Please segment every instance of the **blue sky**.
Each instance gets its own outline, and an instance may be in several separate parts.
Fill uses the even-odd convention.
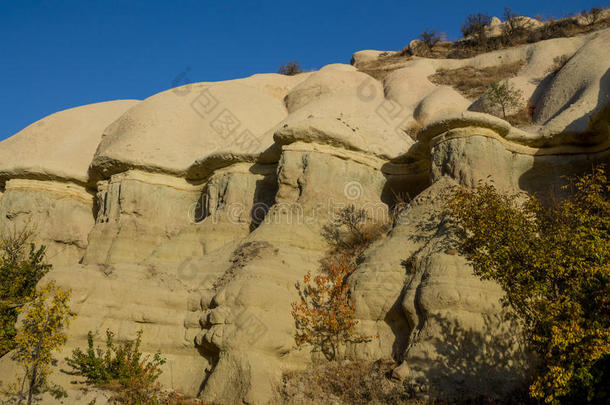
[[[316,69],[326,64],[339,62],[349,63],[352,52],[363,49],[397,50],[405,46],[427,27],[446,32],[448,39],[458,39],[460,24],[469,13],[478,11],[500,16],[505,4],[521,15],[551,14],[557,17],[594,6],[608,6],[608,1],[569,0],[535,1],[393,1],[389,0],[363,1],[235,1],[231,0],[167,1],[142,0],[120,1],[60,1],[0,0],[0,139],[4,139],[46,115],[79,105],[116,99],[141,99],[174,86],[182,76],[191,82],[221,80],[242,77],[261,72],[275,72],[284,61],[298,60],[305,69]]]

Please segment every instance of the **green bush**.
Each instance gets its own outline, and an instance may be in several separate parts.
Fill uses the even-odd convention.
[[[14,339],[16,335],[15,323],[17,319],[18,311],[32,294],[38,281],[50,270],[51,266],[45,262],[45,246],[36,247],[34,243],[29,242],[33,232],[26,230],[10,232],[2,236],[0,240],[0,357],[16,347]]]
[[[514,314],[524,324],[524,338],[538,356],[537,374],[529,390],[532,396],[548,402],[582,403],[586,402],[607,403],[610,397],[607,381],[610,377],[610,181],[603,167],[598,167],[591,173],[572,181],[565,189],[570,196],[547,207],[534,197],[500,194],[492,185],[482,184],[472,190],[458,189],[449,203],[450,212],[457,221],[458,238],[461,251],[473,266],[475,275],[496,281],[506,293],[505,302]]]
[[[19,405],[24,401],[29,405],[34,401],[37,394],[49,391],[57,398],[68,396],[61,387],[49,382],[47,377],[51,374],[52,370],[51,366],[55,363],[53,352],[58,351],[65,344],[67,337],[65,331],[71,319],[75,314],[71,312],[69,305],[71,291],[56,286],[54,281],[50,281],[47,285],[34,290],[27,300],[26,304],[19,308],[21,319],[17,333],[14,339],[15,349],[13,357],[23,369],[24,373],[22,378],[10,388],[10,395],[15,394]]]
[[[159,352],[151,356],[143,356],[140,350],[142,331],[138,332],[136,339],[115,344],[113,331],[107,330],[106,335],[105,350],[99,347],[95,348],[93,334],[91,330],[88,334],[88,348],[84,353],[79,347],[73,351],[71,358],[66,358],[67,364],[74,369],[74,374],[82,376],[86,378],[87,383],[110,388],[119,392],[114,399],[124,403],[135,404],[157,403],[160,390],[157,380],[161,373],[160,367],[166,362]]]

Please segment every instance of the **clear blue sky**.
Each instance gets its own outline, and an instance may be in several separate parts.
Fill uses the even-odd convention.
[[[557,17],[594,6],[608,6],[608,0],[592,1],[588,0],[496,1],[393,1],[389,0],[361,1],[276,1],[190,0],[160,1],[149,0],[61,1],[0,0],[0,140],[10,136],[31,123],[52,113],[79,105],[115,99],[142,99],[172,86],[183,71],[189,81],[212,81],[242,77],[261,72],[275,72],[284,61],[298,60],[305,69],[316,69],[326,64],[340,62],[349,63],[352,52],[363,49],[399,50],[428,27],[446,32],[449,40],[458,38],[460,24],[470,12],[484,12],[500,16],[505,4],[521,15],[551,14]]]

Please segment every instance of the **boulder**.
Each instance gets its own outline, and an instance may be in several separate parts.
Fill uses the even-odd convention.
[[[421,101],[414,110],[414,117],[422,126],[439,120],[446,116],[461,112],[467,110],[471,102],[449,86],[439,86],[425,97]]]
[[[91,173],[98,179],[129,169],[166,173],[184,177],[189,167],[196,159],[209,155],[226,152],[241,156],[256,156],[273,144],[271,136],[264,137],[266,131],[281,121],[287,114],[283,103],[272,90],[271,94],[259,85],[262,79],[256,76],[252,80],[257,86],[250,86],[246,80],[214,83],[191,84],[183,88],[172,89],[152,96],[128,111],[106,129],[91,164]],[[272,78],[282,79],[281,75],[273,75]]]
[[[119,100],[87,105],[66,110],[48,116],[30,125],[16,134],[0,143],[0,181],[3,185],[7,179],[15,178],[48,179],[74,182],[83,185],[90,184],[87,170],[102,136],[104,129],[130,108],[138,104],[137,100]]]

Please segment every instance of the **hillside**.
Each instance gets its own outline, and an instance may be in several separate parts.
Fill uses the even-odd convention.
[[[348,346],[345,357],[358,362],[384,361],[396,381],[408,381],[420,396],[446,399],[501,398],[519,388],[533,359],[520,345],[518,329],[505,319],[500,286],[474,276],[465,258],[455,253],[455,231],[447,225],[446,196],[455,185],[474,187],[479,181],[492,181],[501,191],[545,194],[565,183],[564,176],[582,174],[594,164],[610,162],[610,28],[597,26],[574,35],[503,47],[464,58],[451,57],[443,50],[457,46],[439,43],[438,53],[418,57],[414,41],[405,52],[360,51],[353,54],[352,65],[336,64],[296,75],[260,74],[237,80],[195,83],[161,92],[143,100],[119,100],[77,107],[42,118],[0,144],[0,229],[35,225],[37,243],[46,245],[53,269],[44,277],[72,290],[72,309],[77,315],[69,328],[67,344],[57,359],[64,359],[75,347],[85,347],[89,330],[102,337],[107,327],[116,332],[118,340],[131,339],[142,329],[144,353],[161,352],[168,359],[160,379],[164,386],[218,404],[309,401],[294,390],[282,398],[278,392],[284,377],[307,369],[318,356],[296,348],[291,303],[299,298],[295,285],[309,272],[316,273],[333,245],[326,231],[342,208],[352,205],[378,223],[391,224],[363,253],[349,281],[359,333],[377,338]],[[489,85],[503,81],[520,95],[504,116],[499,105],[490,100]],[[8,381],[19,369],[8,355],[0,358],[0,381]],[[74,377],[63,372],[62,360],[52,378],[69,390]]]

